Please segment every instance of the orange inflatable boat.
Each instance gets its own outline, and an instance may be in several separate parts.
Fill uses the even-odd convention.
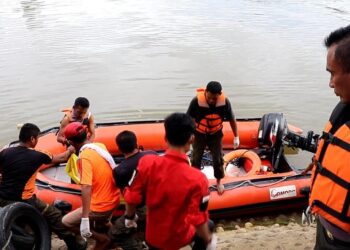
[[[284,152],[286,132],[299,137],[302,131],[297,128],[287,124],[281,113],[265,114],[262,119],[238,119],[238,128],[241,142],[238,150],[233,150],[233,136],[229,124],[224,124],[223,131],[224,135],[223,142],[226,175],[223,181],[225,191],[223,195],[219,196],[216,191],[216,181],[213,176],[213,171],[211,165],[211,158],[209,153],[205,153],[202,160],[203,171],[209,179],[211,192],[209,204],[209,210],[212,217],[222,217],[261,213],[264,212],[305,206],[307,202],[308,191],[310,183],[310,175],[301,175],[294,167],[289,164]],[[100,142],[105,144],[117,163],[123,159],[115,144],[115,138],[118,133],[124,130],[134,131],[137,136],[139,146],[146,150],[150,149],[161,153],[167,148],[164,139],[164,129],[162,121],[136,121],[132,122],[100,123],[96,125],[96,133],[95,142]],[[80,190],[79,185],[72,184],[64,169],[64,165],[52,166],[44,166],[38,174],[36,182],[36,195],[41,199],[51,204],[58,200],[65,201],[71,204],[73,210],[81,205]],[[51,128],[41,133],[38,144],[37,149],[49,151],[54,154],[62,152],[66,149],[60,144],[56,142],[56,135],[58,128]],[[119,214],[123,209],[123,204],[121,204]]]

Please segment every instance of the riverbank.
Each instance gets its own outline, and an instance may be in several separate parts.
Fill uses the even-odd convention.
[[[313,249],[315,242],[315,236],[316,234],[314,225],[310,226],[302,226],[291,221],[288,225],[283,225],[275,224],[271,226],[254,226],[247,228],[240,228],[228,231],[218,232],[218,241],[217,250],[246,249],[273,250],[271,249],[282,250],[309,250]]]
[[[307,226],[301,225],[301,212],[287,214],[282,214],[275,216],[266,216],[250,218],[238,218],[234,220],[224,220],[216,221],[216,229],[218,240],[217,250],[245,249],[256,250],[310,250],[314,247],[316,231],[315,225]],[[63,242],[55,237],[52,238],[52,249],[57,250],[64,250],[66,249]]]
[[[301,211],[298,212],[250,218],[238,219],[230,221],[221,220],[216,223],[216,229],[218,237],[218,241],[217,250],[246,249],[257,250],[269,250],[273,249],[284,250],[309,250],[313,249],[315,241],[316,229],[315,225],[307,226],[303,226],[301,223]]]

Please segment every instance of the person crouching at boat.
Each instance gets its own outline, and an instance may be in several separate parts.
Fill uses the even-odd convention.
[[[110,243],[110,239],[107,235],[111,217],[113,212],[119,203],[119,189],[116,187],[112,171],[115,166],[114,160],[102,143],[90,143],[87,137],[87,128],[79,122],[74,122],[69,124],[65,127],[64,134],[67,140],[75,149],[79,153],[78,158],[78,168],[80,176],[80,181],[82,196],[82,207],[79,208],[65,215],[62,221],[64,225],[76,233],[80,233],[85,238],[93,237],[96,241],[95,249],[107,249]]]
[[[119,150],[124,156],[125,158],[113,171],[115,181],[118,188],[124,193],[125,188],[129,186],[129,183],[136,169],[141,158],[146,155],[156,155],[157,153],[151,150],[141,151],[138,146],[137,142],[137,138],[134,132],[125,130],[116,135],[116,143]],[[112,228],[110,229],[109,234],[114,243],[118,246],[126,250],[131,249],[142,249],[142,241],[144,240],[145,224],[146,208],[144,204],[142,204],[137,208],[137,213],[139,217],[137,231],[125,225],[125,216],[122,216],[115,221]]]
[[[90,104],[87,98],[83,97],[79,97],[75,99],[75,101],[73,107],[71,108],[64,109],[62,110],[65,114],[63,118],[60,123],[60,128],[57,135],[57,141],[65,145],[67,145],[67,140],[65,136],[64,135],[64,130],[67,125],[73,122],[79,122],[82,124],[87,126],[88,130],[88,138],[90,142],[93,142],[95,137],[95,131],[94,116],[89,112],[89,108]]]
[[[86,249],[86,242],[79,243],[71,232],[65,228],[62,222],[62,216],[61,211],[54,207],[37,198],[34,193],[36,176],[39,169],[43,164],[56,164],[66,162],[70,155],[74,152],[74,148],[70,147],[64,152],[60,154],[52,156],[50,153],[37,150],[34,149],[37,144],[40,130],[35,124],[27,123],[21,127],[19,135],[19,146],[9,147],[0,152],[0,171],[2,175],[2,180],[0,184],[0,208],[18,201],[27,203],[39,210],[48,223],[51,230],[58,235],[58,237],[64,240],[69,250]]]
[[[197,96],[193,98],[186,113],[189,115],[195,120],[196,124],[195,139],[194,139],[191,165],[199,169],[201,168],[202,156],[207,145],[212,155],[213,163],[214,175],[217,180],[217,191],[220,196],[224,191],[224,187],[221,183],[221,180],[224,176],[224,161],[222,155],[222,140],[223,136],[222,129],[224,120],[228,120],[230,124],[234,137],[233,146],[235,150],[239,145],[239,138],[236,120],[229,101],[222,92],[222,87],[220,83],[215,81],[212,81],[207,84],[206,89],[197,89]]]
[[[209,194],[208,181],[205,175],[199,170],[191,167],[186,153],[189,149],[194,137],[195,125],[190,116],[182,113],[174,113],[167,117],[164,122],[165,130],[165,137],[169,147],[164,156],[152,155],[143,156],[138,165],[130,182],[130,187],[126,187],[125,195],[126,207],[125,217],[127,226],[136,228],[137,224],[136,206],[145,201],[147,209],[146,226],[146,241],[150,249],[177,250],[188,245],[194,244],[193,249],[215,249],[216,239],[211,232],[208,225],[209,221],[207,207],[209,199]]]

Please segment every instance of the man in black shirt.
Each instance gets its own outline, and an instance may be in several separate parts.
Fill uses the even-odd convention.
[[[223,135],[222,131],[223,125],[223,121],[229,121],[234,136],[233,145],[234,150],[239,146],[239,137],[237,129],[237,124],[229,101],[222,92],[222,88],[220,82],[212,81],[207,84],[206,89],[197,89],[197,96],[193,98],[186,113],[189,115],[195,120],[196,126],[195,138],[193,144],[193,148],[191,164],[195,167],[200,169],[203,153],[206,147],[208,147],[212,155],[213,161],[214,175],[217,180],[217,188],[218,194],[222,194],[224,191],[224,187],[221,183],[221,180],[224,176],[222,149],[222,141]]]
[[[140,151],[138,148],[136,135],[131,131],[125,130],[117,135],[116,142],[120,152],[125,156],[125,160],[116,167],[113,172],[116,183],[123,193],[124,188],[129,185],[129,183],[137,167],[139,160],[145,155],[152,154],[156,154],[156,152],[148,150],[149,151]]]
[[[120,163],[113,171],[114,178],[117,186],[121,189],[123,194],[125,187],[128,187],[136,173],[139,160],[145,155],[152,154],[158,154],[153,151],[140,151],[138,148],[136,135],[131,131],[126,130],[119,133],[116,137],[116,143],[118,147],[120,152],[125,156],[125,160]],[[144,219],[145,221],[145,206],[141,206],[137,212],[139,217],[138,230],[139,233],[136,233],[134,228],[130,228],[130,227],[126,225],[127,218],[124,216],[122,216],[117,220],[115,222],[109,233],[114,242],[120,247],[124,249],[142,249],[142,242],[144,238],[145,226]]]
[[[40,132],[39,128],[35,124],[26,123],[21,128],[19,136],[19,145],[17,146],[6,148],[0,152],[0,172],[2,176],[2,179],[0,183],[0,208],[15,202],[22,201],[30,204],[39,210],[48,222],[50,229],[66,242],[69,250],[78,249],[84,249],[87,244],[80,244],[76,243],[75,236],[62,225],[62,216],[61,211],[37,198],[34,193],[36,176],[39,169],[43,164],[55,164],[65,162],[74,151],[74,148],[70,147],[63,153],[53,156],[47,152],[42,152],[34,149],[38,141],[38,137]]]

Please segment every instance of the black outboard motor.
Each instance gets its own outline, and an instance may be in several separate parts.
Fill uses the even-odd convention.
[[[282,113],[268,113],[263,116],[260,122],[259,129],[258,140],[259,146],[266,149],[270,149],[272,154],[272,159],[271,159],[274,171],[278,168],[279,160],[283,152],[284,145],[291,147],[299,148],[310,152],[315,153],[318,145],[319,135],[314,133],[313,131],[309,131],[305,137],[288,130],[287,122]]]
[[[283,139],[288,131],[287,122],[282,113],[269,113],[262,116],[259,127],[258,140],[259,146],[266,149],[270,149],[272,154],[272,160],[271,158],[273,169],[275,170],[278,168],[279,160],[283,152]]]
[[[259,127],[258,142],[260,147],[267,148],[272,148],[276,146],[276,144],[281,144],[285,134],[286,134],[288,129],[287,127],[287,123],[282,113],[269,113],[262,116]]]

